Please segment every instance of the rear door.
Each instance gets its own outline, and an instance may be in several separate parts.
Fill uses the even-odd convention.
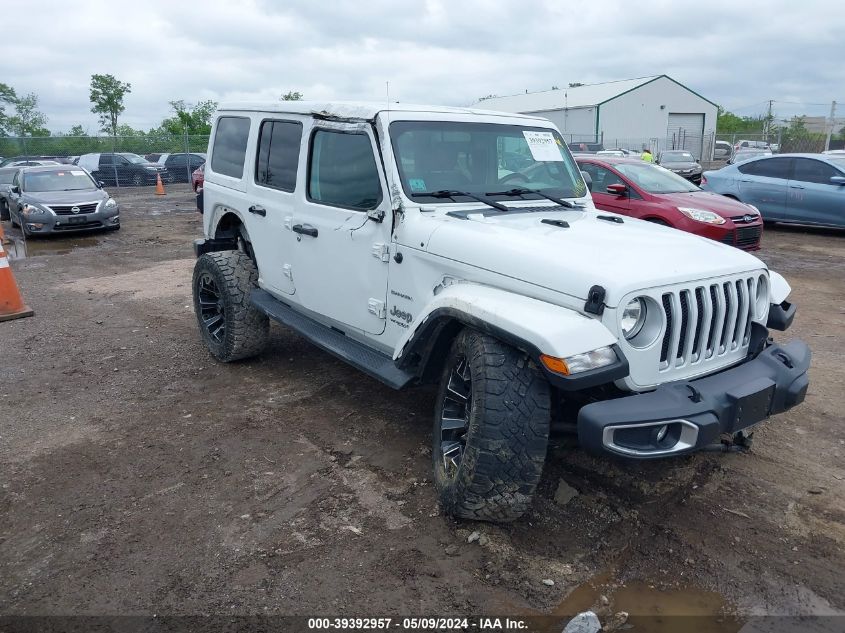
[[[788,185],[787,206],[787,217],[790,221],[830,225],[845,226],[845,186],[831,183],[831,177],[845,175],[828,163],[810,158],[795,158],[792,175]]]
[[[294,272],[293,262],[297,243],[292,229],[294,212],[302,185],[298,183],[298,179],[303,131],[302,121],[279,119],[263,119],[260,124],[255,158],[253,171],[248,177],[247,191],[250,204],[250,235],[257,259],[261,264],[262,283],[268,290],[291,295],[295,293]]]
[[[761,212],[765,220],[787,220],[787,192],[793,159],[786,157],[761,158],[742,163],[737,166],[739,173],[739,189],[741,201],[756,206]]]
[[[309,150],[305,199],[298,204],[294,212],[291,229],[295,236],[293,275],[300,303],[306,308],[336,321],[371,334],[382,334],[386,324],[386,299],[391,221],[379,222],[369,219],[368,211],[381,210],[386,218],[391,218],[389,199],[371,126],[357,123],[316,122],[309,134]]]

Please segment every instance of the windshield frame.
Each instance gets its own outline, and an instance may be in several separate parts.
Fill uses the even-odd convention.
[[[534,188],[563,199],[582,199],[590,194],[580,169],[562,137],[556,128],[537,125],[533,122],[496,122],[484,120],[442,119],[396,119],[389,121],[387,128],[395,171],[398,177],[402,195],[413,204],[463,204],[477,201],[469,196],[456,195],[444,197],[440,187],[417,191],[412,190],[410,184],[411,177],[406,175],[399,146],[399,140],[402,134],[417,127],[424,129],[470,133],[474,129],[507,129],[522,132],[547,132],[553,135],[561,151],[561,168],[572,177],[571,191],[559,186]],[[498,202],[525,200],[545,200],[544,196],[538,193],[526,193],[517,198],[512,195],[487,195],[492,190],[502,190],[511,188],[511,183],[502,183],[497,181],[480,185],[476,184],[457,186],[453,189],[487,197]],[[537,161],[532,158],[531,167],[559,161]],[[530,183],[521,182],[513,183],[514,186],[530,188]],[[423,195],[429,192],[441,192],[438,196]],[[501,159],[503,154],[510,153],[503,150],[497,158]],[[521,172],[509,170],[513,173]]]

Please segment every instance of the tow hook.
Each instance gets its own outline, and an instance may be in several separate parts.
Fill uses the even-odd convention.
[[[794,368],[794,365],[790,357],[786,353],[779,351],[774,354],[786,367],[790,369]]]
[[[753,437],[753,432],[746,434],[743,430],[733,434],[727,433],[721,435],[719,444],[714,444],[703,447],[701,451],[712,452],[737,453],[745,453],[750,451],[752,447]]]

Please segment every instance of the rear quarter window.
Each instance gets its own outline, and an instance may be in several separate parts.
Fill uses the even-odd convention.
[[[250,119],[242,117],[233,117],[223,116],[218,121],[212,149],[211,169],[217,173],[239,179],[243,177],[247,145],[250,127]]]

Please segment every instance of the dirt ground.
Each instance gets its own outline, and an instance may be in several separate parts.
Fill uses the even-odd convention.
[[[216,364],[200,343],[190,299],[191,241],[202,232],[190,192],[172,186],[164,198],[145,190],[119,194],[123,227],[119,233],[28,242],[28,255],[13,262],[14,274],[36,316],[0,325],[0,614],[334,614],[359,615],[562,614],[593,606],[604,616],[612,611],[753,614],[842,614],[845,559],[845,368],[845,233],[768,228],[760,257],[789,280],[800,311],[792,330],[775,338],[804,338],[814,352],[810,390],[804,405],[762,425],[750,454],[706,454],[645,464],[590,458],[564,437],[555,438],[540,489],[530,512],[516,524],[502,526],[455,521],[440,514],[431,482],[430,441],[433,394],[429,388],[397,393],[319,351],[292,332],[274,324],[270,347],[258,359],[229,365]],[[562,479],[579,494],[562,506],[553,499]]]

